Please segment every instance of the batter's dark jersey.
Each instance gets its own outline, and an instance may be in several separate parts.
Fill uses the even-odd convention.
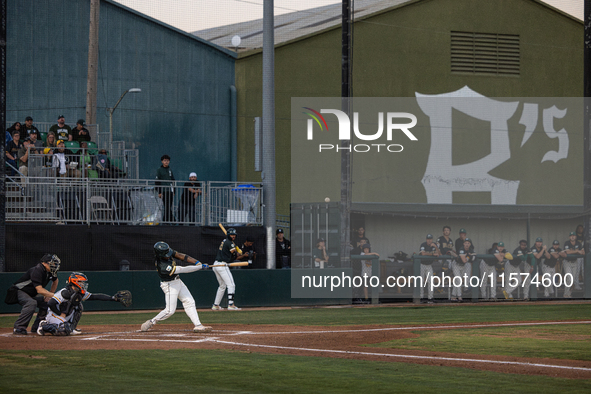
[[[21,283],[30,280],[32,282],[20,289],[30,296],[33,297],[37,296],[37,291],[35,287],[41,285],[44,289],[49,282],[57,280],[57,277],[52,276],[52,274],[46,270],[42,263],[38,263],[37,265],[29,269],[16,283]]]
[[[176,261],[172,258],[167,260],[158,258],[157,257],[155,263],[157,270],[159,276],[161,281],[170,281],[175,280],[179,275],[175,273],[176,271]]]
[[[232,249],[235,249],[236,245],[231,239],[227,238],[220,244],[216,257],[216,261],[230,263],[235,260],[237,256],[236,252],[231,252]]]

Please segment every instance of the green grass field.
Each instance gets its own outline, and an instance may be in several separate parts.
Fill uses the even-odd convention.
[[[484,392],[591,393],[591,381],[500,373],[453,367],[428,366],[398,362],[379,362],[313,357],[260,354],[243,351],[199,350],[159,350],[27,351],[0,349],[0,392],[13,393],[62,392],[69,389],[85,393],[118,392],[122,393],[249,392],[310,392],[314,393],[371,392],[445,393],[463,391]],[[324,326],[382,324],[395,325],[505,321],[580,320],[591,316],[591,304],[541,305],[474,305],[425,307],[335,308],[297,309],[230,312],[200,312],[200,319],[207,324],[249,324],[320,325]],[[571,325],[479,328],[475,329],[436,331],[416,331],[418,338],[393,341],[371,346],[478,354],[508,354],[523,357],[545,357],[590,360],[591,324]],[[79,325],[112,324],[140,324],[155,313],[85,314]],[[162,324],[191,324],[185,313],[178,313]],[[12,327],[15,316],[0,316],[0,327]],[[469,337],[468,345],[459,340],[464,337]]]

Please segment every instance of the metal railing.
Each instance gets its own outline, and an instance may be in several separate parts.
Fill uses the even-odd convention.
[[[186,181],[161,182],[154,180],[122,179],[80,178],[49,176],[24,176],[18,174],[7,183],[7,201],[6,220],[10,222],[31,221],[56,222],[71,224],[117,224],[140,225],[175,224],[192,225],[216,225],[220,223],[227,225],[262,225],[262,186],[235,182],[215,182],[201,183],[198,187],[186,185]]]

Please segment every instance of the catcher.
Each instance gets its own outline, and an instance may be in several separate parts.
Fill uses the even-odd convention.
[[[131,293],[127,290],[118,291],[114,296],[98,293],[92,293],[88,292],[88,279],[85,274],[77,272],[72,272],[68,278],[66,287],[54,293],[53,297],[49,301],[49,309],[46,319],[41,322],[36,332],[40,335],[49,334],[59,336],[80,335],[82,331],[76,328],[83,312],[83,307],[82,302],[87,300],[110,301],[115,301],[119,302],[125,306],[131,305],[132,299]]]

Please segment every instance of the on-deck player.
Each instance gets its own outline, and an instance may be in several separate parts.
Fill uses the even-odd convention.
[[[241,310],[234,304],[235,286],[233,277],[227,264],[233,262],[237,257],[237,252],[235,242],[237,235],[235,228],[229,228],[226,234],[226,238],[220,245],[216,256],[215,265],[223,265],[221,266],[212,268],[215,274],[219,284],[212,310],[221,310],[220,303],[227,288],[228,296],[228,310]]]

